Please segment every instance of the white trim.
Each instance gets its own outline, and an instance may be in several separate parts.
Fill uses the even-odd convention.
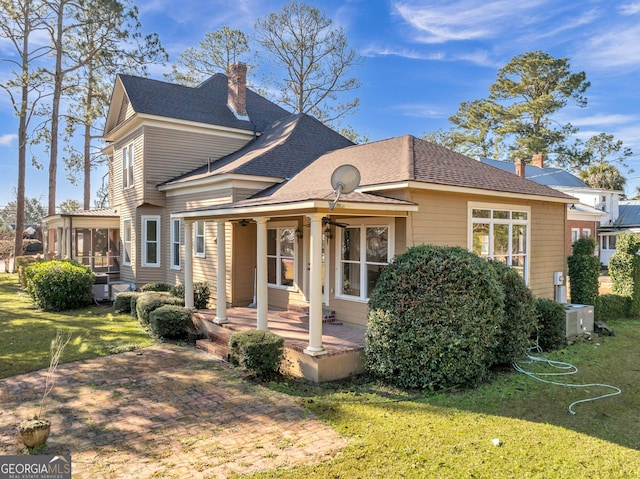
[[[202,220],[194,222],[194,251],[193,253],[195,257],[202,258],[206,258],[206,222]],[[198,251],[198,239],[201,235],[202,239],[202,251]],[[202,228],[202,233],[200,236],[198,233],[198,228],[200,224]]]
[[[161,216],[157,215],[141,215],[142,241],[141,245],[142,253],[142,261],[141,265],[144,267],[161,267]],[[156,221],[156,261],[155,263],[149,263],[147,256],[147,243],[151,243],[147,238],[147,227],[146,223],[152,221]]]
[[[276,231],[276,252],[275,256],[267,254],[267,259],[271,258],[275,258],[276,262],[276,283],[269,283],[267,279],[268,288],[285,290],[290,291],[299,291],[299,285],[298,271],[299,263],[299,257],[298,240],[295,231],[298,227],[298,222],[269,222],[267,225],[267,240],[271,229]],[[280,231],[285,228],[289,229],[289,228],[293,229],[293,245],[294,249],[293,256],[293,270],[294,274],[292,286],[279,284],[282,273],[280,269],[282,264],[279,260],[282,258],[280,254]],[[269,244],[267,242],[267,253]]]
[[[121,168],[122,176],[122,189],[125,190],[133,188],[135,183],[135,175],[134,171],[135,161],[135,153],[134,142],[130,140],[126,145],[122,147],[122,170]]]
[[[123,219],[123,229],[122,240],[123,244],[122,253],[122,264],[129,266],[132,264],[133,258],[133,247],[134,243],[133,238],[133,232],[134,230],[133,226],[133,222],[131,218],[126,218],[128,219]],[[129,241],[126,240],[127,230],[127,222],[129,226]],[[129,243],[129,253],[127,253],[127,243]],[[129,256],[129,261],[126,260],[127,256]]]
[[[167,197],[177,196],[183,194],[190,194],[214,191],[232,188],[245,188],[261,190],[267,187],[284,181],[281,177],[253,176],[248,180],[247,175],[229,174],[224,173],[212,175],[207,172],[197,177],[188,178],[184,180],[177,180],[170,183],[158,186],[158,190],[167,192]],[[225,200],[218,204],[230,201],[228,198],[220,198]]]
[[[182,220],[179,218],[173,218],[170,220],[171,228],[171,264],[170,268],[174,270],[181,270],[181,260],[180,256],[181,242],[181,233],[183,228],[182,224]],[[177,258],[175,257],[176,252],[175,249],[176,245],[178,249],[178,254]],[[178,230],[176,239],[176,223]],[[176,262],[176,258],[177,260],[177,265]]]
[[[367,270],[366,266],[369,264],[382,264],[382,263],[366,262],[366,229],[372,227],[382,227],[387,228],[387,262],[383,264],[388,264],[392,261],[395,250],[395,222],[391,221],[386,218],[359,218],[361,219],[342,220],[340,221],[348,225],[348,227],[360,229],[360,257],[358,263],[360,267],[360,296],[344,294],[342,280],[342,245],[344,229],[336,226],[334,236],[336,241],[335,248],[335,298],[355,302],[368,303],[370,291],[368,291]]]

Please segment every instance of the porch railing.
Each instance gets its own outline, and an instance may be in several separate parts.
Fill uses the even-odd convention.
[[[119,256],[109,255],[90,255],[86,256],[79,256],[74,259],[80,263],[91,268],[92,271],[98,273],[119,273]]]

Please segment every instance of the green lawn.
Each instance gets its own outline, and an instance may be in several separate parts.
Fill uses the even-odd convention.
[[[575,345],[548,356],[575,364],[580,369],[576,375],[553,380],[575,383],[606,383],[622,388],[622,395],[576,405],[572,416],[567,408],[573,401],[611,392],[599,387],[576,389],[544,384],[512,371],[498,373],[492,382],[474,390],[443,393],[402,392],[371,383],[312,386],[292,381],[271,386],[299,397],[299,401],[329,423],[349,439],[349,446],[333,460],[312,466],[266,472],[252,476],[258,478],[457,478],[518,479],[524,478],[557,479],[610,478],[640,478],[640,321],[611,322],[616,335]],[[493,446],[493,439],[500,439],[501,446]]]
[[[61,363],[96,357],[148,346],[154,342],[137,320],[128,315],[116,314],[111,307],[103,306],[94,306],[78,310],[56,313],[40,311],[34,307],[28,294],[19,290],[17,274],[0,274],[0,379],[44,368],[49,365],[49,353],[50,343],[58,330],[71,333],[72,339],[63,352]]]

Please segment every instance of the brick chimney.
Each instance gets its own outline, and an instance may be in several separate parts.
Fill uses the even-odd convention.
[[[526,177],[525,170],[526,167],[526,163],[524,159],[517,158],[515,161],[515,174],[520,177],[524,178]]]
[[[246,81],[247,65],[243,63],[236,63],[229,66],[228,77],[228,106],[234,111],[237,116],[243,117],[247,116],[246,107]]]
[[[544,167],[544,155],[542,154],[537,154],[532,156],[531,163],[534,167],[535,166],[542,168]]]

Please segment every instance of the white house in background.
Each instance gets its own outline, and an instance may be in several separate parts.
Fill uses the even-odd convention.
[[[583,236],[595,236],[599,244],[599,256],[602,264],[607,265],[611,256],[615,253],[616,236],[626,228],[628,221],[622,217],[621,208],[621,198],[624,191],[592,188],[570,173],[560,168],[544,167],[544,155],[534,155],[530,164],[525,164],[523,160],[518,163],[482,158],[482,162],[511,172],[530,180],[562,192],[576,198],[577,202],[568,206],[567,217],[567,228],[566,251],[568,256],[571,252],[571,246],[574,241]],[[637,228],[640,233],[640,203],[638,203]],[[629,208],[627,216],[629,220],[633,219],[634,214]]]

